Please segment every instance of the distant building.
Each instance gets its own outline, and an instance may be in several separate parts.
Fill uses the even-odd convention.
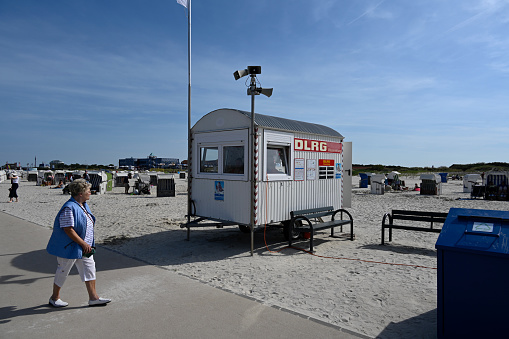
[[[132,158],[119,159],[119,168],[133,168],[131,167],[143,169],[162,168],[177,168],[180,164],[179,159],[175,158],[159,158],[151,154],[145,158],[136,158],[130,157]]]
[[[132,158],[119,159],[119,167],[134,167],[136,164],[137,158],[133,158],[131,157]]]
[[[50,161],[50,168],[54,169],[55,167],[55,169],[64,168],[65,164],[65,163],[59,160],[54,160]]]

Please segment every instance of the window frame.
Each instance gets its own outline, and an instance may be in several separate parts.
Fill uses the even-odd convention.
[[[223,161],[222,165],[223,165],[222,171],[223,175],[229,175],[242,176],[247,173],[246,172],[246,158],[245,154],[246,152],[245,145],[240,145],[234,144],[236,145],[222,145],[222,151],[221,149]],[[226,154],[225,149],[229,147],[241,147],[243,148],[242,153],[242,173],[239,173],[225,172],[225,168]],[[235,162],[238,158],[233,161]],[[234,167],[236,166],[231,166]]]
[[[200,179],[211,179],[232,180],[247,181],[249,174],[248,139],[248,130],[234,130],[230,131],[198,133],[195,135],[194,146],[195,154],[199,155],[197,161],[194,162],[193,169],[194,177]],[[224,148],[229,146],[239,146],[244,148],[244,173],[224,173]],[[203,148],[218,148],[218,172],[201,172],[201,153]]]
[[[280,132],[274,131],[264,131],[263,168],[263,181],[288,181],[293,180],[293,162],[295,157],[294,154],[294,135],[289,133]],[[287,173],[267,173],[268,165],[268,148],[272,148],[284,148],[285,150],[287,166]]]
[[[204,174],[218,174],[219,172],[219,147],[216,146],[218,145],[206,145],[204,146],[200,146],[199,149],[199,161],[198,168],[199,168],[198,172]],[[210,150],[214,149],[217,150],[217,163],[216,167],[217,167],[216,171],[202,171],[202,155],[203,157],[202,151],[205,149]]]

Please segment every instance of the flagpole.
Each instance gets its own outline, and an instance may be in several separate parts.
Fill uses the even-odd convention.
[[[188,157],[187,161],[188,183],[188,205],[187,222],[190,223],[191,211],[191,193],[192,171],[192,156],[191,121],[191,0],[188,0]],[[188,232],[189,234],[189,227]]]

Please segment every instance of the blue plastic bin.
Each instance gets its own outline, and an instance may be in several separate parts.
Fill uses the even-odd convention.
[[[361,188],[368,188],[369,179],[368,174],[364,173],[359,173],[360,178],[361,178],[359,186]]]
[[[509,271],[509,211],[500,211],[451,208],[435,246],[437,250],[438,268],[437,277],[438,285],[437,332],[438,338],[507,338],[509,334]]]
[[[447,183],[447,179],[448,173],[438,173],[441,177],[441,182],[443,183]]]

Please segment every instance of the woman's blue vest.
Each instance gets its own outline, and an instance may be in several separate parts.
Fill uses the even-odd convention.
[[[74,229],[80,238],[85,239],[87,227],[87,216],[77,201],[71,197],[62,207],[55,218],[52,235],[51,236],[46,249],[48,253],[60,257],[70,259],[82,259],[82,246],[71,240],[60,225],[59,217],[64,208],[68,207],[71,208],[74,218]],[[95,224],[95,218],[92,214],[87,204],[83,202],[83,206],[93,219]],[[95,246],[95,239],[92,245]]]

